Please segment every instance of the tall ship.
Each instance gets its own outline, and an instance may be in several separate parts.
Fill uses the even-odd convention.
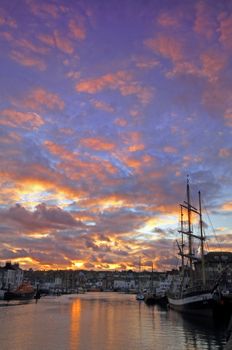
[[[214,312],[216,294],[215,293],[217,286],[217,281],[210,281],[206,279],[204,247],[205,241],[205,236],[203,230],[201,195],[200,190],[198,193],[198,208],[196,208],[191,204],[190,197],[190,191],[189,178],[187,178],[187,200],[183,202],[180,206],[181,223],[179,232],[181,236],[181,240],[177,242],[181,263],[180,272],[177,278],[173,282],[168,294],[168,301],[170,308],[186,313],[198,315],[213,316]],[[200,254],[196,254],[194,243],[199,242]],[[198,230],[193,230],[193,223],[194,221],[194,228],[197,221],[198,223]],[[197,264],[198,269],[194,268]]]

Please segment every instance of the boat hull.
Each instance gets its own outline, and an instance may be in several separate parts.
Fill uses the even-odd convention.
[[[5,300],[9,301],[12,300],[29,300],[34,298],[35,293],[34,291],[32,292],[19,293],[15,292],[5,292],[4,299]]]
[[[203,294],[193,295],[180,298],[168,297],[168,301],[170,308],[180,312],[196,315],[202,315],[209,316],[213,315],[214,304],[214,300],[212,294],[210,293],[205,293]]]

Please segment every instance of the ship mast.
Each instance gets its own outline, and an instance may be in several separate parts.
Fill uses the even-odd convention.
[[[190,193],[189,178],[187,178],[187,206],[188,224],[188,235],[189,251],[189,255],[190,269],[192,270],[193,263],[192,254],[192,237],[191,232],[192,234],[191,227],[191,210],[190,197]]]
[[[193,253],[193,237],[201,241],[201,256],[202,278],[202,282],[204,287],[206,283],[205,269],[204,248],[204,241],[205,239],[203,231],[202,210],[201,199],[201,195],[200,191],[198,192],[199,202],[199,209],[197,209],[191,205],[190,200],[190,191],[189,178],[187,178],[187,201],[180,205],[181,209],[181,230],[179,231],[182,235],[182,240],[180,245],[178,242],[179,254],[182,258],[182,268],[184,265],[184,257],[189,258],[190,270],[190,275],[192,274],[193,268],[193,260],[199,260],[199,258],[195,257]],[[192,230],[191,214],[192,212],[198,215],[199,217],[200,231],[200,235],[194,234]],[[184,234],[188,236],[188,253],[184,253],[184,247],[183,236]],[[183,225],[183,207],[187,212],[187,226],[185,231]]]
[[[204,250],[204,242],[205,238],[203,234],[203,226],[202,215],[201,198],[201,193],[200,191],[198,192],[199,198],[199,212],[200,226],[200,230],[201,250],[201,254],[202,272],[202,279],[203,285],[204,287],[206,283],[205,268]]]

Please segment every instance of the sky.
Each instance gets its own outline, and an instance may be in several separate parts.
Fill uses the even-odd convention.
[[[177,242],[180,222],[179,203],[186,199],[186,181],[189,174],[192,203],[197,206],[197,191],[201,191],[203,201],[205,234],[207,238],[207,251],[216,250],[232,251],[232,140],[232,2],[228,0],[215,1],[197,0],[180,1],[176,0],[41,0],[0,0],[0,139],[1,147],[0,158],[0,263],[7,261],[18,262],[23,269],[78,269],[113,270],[138,269],[140,258],[142,268],[162,271],[178,267]],[[194,218],[194,228],[198,221]],[[197,242],[194,249],[198,253]]]

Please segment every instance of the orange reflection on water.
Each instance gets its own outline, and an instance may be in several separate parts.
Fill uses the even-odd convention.
[[[70,337],[70,350],[76,350],[79,348],[80,336],[80,328],[81,308],[81,303],[80,299],[77,299],[73,301],[71,305],[71,314]]]

